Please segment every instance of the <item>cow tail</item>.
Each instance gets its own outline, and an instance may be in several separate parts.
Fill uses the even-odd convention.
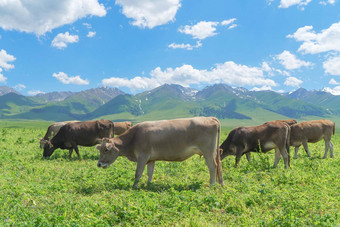
[[[333,121],[333,135],[335,135],[335,123]]]
[[[288,128],[287,133],[286,148],[288,155],[288,164],[290,167],[290,142],[291,132],[291,128],[288,124],[287,126],[287,130]]]
[[[220,123],[217,118],[215,118],[217,122],[217,133],[216,150],[216,154],[217,174],[218,179],[220,184],[223,186],[223,185],[222,168],[220,150],[219,144],[220,138],[221,128]]]

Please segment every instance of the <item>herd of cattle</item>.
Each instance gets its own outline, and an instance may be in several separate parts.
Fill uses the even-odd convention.
[[[152,182],[155,161],[183,161],[195,154],[203,155],[210,174],[210,184],[214,184],[217,177],[219,183],[223,185],[221,160],[230,154],[236,156],[236,167],[244,153],[249,161],[251,152],[267,152],[275,148],[275,158],[274,167],[276,167],[282,155],[286,169],[290,166],[289,146],[295,147],[295,159],[299,148],[302,144],[309,158],[310,154],[307,143],[314,143],[324,139],[325,143],[325,153],[323,158],[327,157],[328,150],[330,150],[330,156],[334,157],[331,137],[335,132],[335,124],[331,121],[325,119],[298,123],[295,119],[271,121],[258,126],[248,127],[239,127],[232,130],[223,143],[219,147],[220,133],[220,121],[214,117],[195,117],[180,119],[142,122],[132,126],[131,122],[113,122],[108,120],[86,121],[82,122],[78,121],[60,122],[50,125],[44,137],[40,139],[40,147],[44,149],[43,156],[49,158],[57,148],[68,149],[70,158],[74,149],[80,158],[78,146],[95,146],[100,151],[100,155],[97,166],[105,169],[120,156],[125,156],[131,161],[137,162],[134,187],[137,186],[146,164],[147,166],[148,182]]]

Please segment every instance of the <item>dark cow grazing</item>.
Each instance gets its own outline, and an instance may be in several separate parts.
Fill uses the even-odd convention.
[[[273,123],[277,122],[280,122],[288,124],[290,126],[297,123],[298,122],[294,119],[288,119],[284,120],[276,120],[263,123],[266,124]],[[250,152],[248,153],[246,153],[246,155],[248,162],[251,160],[251,156]],[[288,151],[289,153],[289,148]]]
[[[102,138],[106,137],[110,138],[114,136],[114,125],[111,121],[107,120],[98,120],[96,121],[89,121],[81,122],[69,123],[61,127],[58,133],[49,141],[45,142],[43,156],[48,157],[52,155],[54,151],[58,148],[65,149],[69,149],[69,158],[72,154],[74,148],[79,158],[80,158],[79,151],[77,145],[86,146],[93,146],[100,143]]]
[[[323,119],[321,120],[317,120],[298,123],[291,126],[291,130],[290,145],[295,147],[295,153],[294,158],[297,158],[297,154],[300,146],[302,144],[308,156],[311,157],[310,152],[308,148],[308,143],[315,143],[323,139],[324,139],[325,143],[325,153],[323,159],[327,157],[328,150],[330,149],[330,156],[334,158],[333,149],[333,145],[331,141],[330,141],[332,136],[335,132],[335,123],[329,120]]]
[[[114,122],[114,134],[116,135],[120,135],[124,133],[126,131],[131,128],[133,124],[129,121],[124,121],[126,122]]]
[[[236,159],[235,166],[238,166],[238,164],[242,155],[251,152],[258,152],[260,151],[265,153],[275,148],[275,158],[274,167],[277,167],[278,162],[282,155],[284,160],[285,168],[288,168],[290,165],[290,159],[288,151],[289,147],[290,130],[289,126],[285,123],[279,122],[269,122],[262,125],[250,127],[240,127],[236,128],[231,131],[226,139],[220,147],[222,151],[221,160],[229,155],[235,155]]]
[[[78,121],[65,121],[63,122],[57,122],[52,124],[48,127],[47,132],[46,132],[44,137],[42,138],[40,138],[40,148],[43,148],[45,144],[48,140],[52,140],[50,139],[57,134],[61,127],[68,123],[80,122]]]
[[[183,161],[195,154],[203,155],[210,172],[210,184],[214,184],[217,176],[220,184],[223,185],[222,170],[219,153],[219,146],[220,124],[217,118],[211,117],[197,117],[193,118],[143,122],[136,125],[120,136],[110,139],[103,139],[103,143],[96,148],[100,150],[100,156],[97,166],[106,168],[116,160],[120,156],[125,156],[131,161],[137,162],[137,167],[133,187],[137,187],[146,164],[147,166],[148,178],[148,182],[151,182],[155,164],[155,161]]]

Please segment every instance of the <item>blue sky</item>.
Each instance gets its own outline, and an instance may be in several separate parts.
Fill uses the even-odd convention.
[[[254,1],[226,0],[98,0],[0,0],[0,86],[11,86],[26,95],[56,91],[79,91],[102,86],[115,87],[129,93],[136,93],[154,88],[166,83],[201,89],[208,85],[219,83],[225,83],[234,87],[244,87],[251,90],[273,90],[279,92],[288,92],[302,87],[311,90],[325,90],[340,96],[340,3],[336,0],[260,0]]]

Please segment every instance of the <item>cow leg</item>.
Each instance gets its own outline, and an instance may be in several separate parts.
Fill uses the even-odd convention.
[[[153,182],[152,181],[154,169],[155,163],[153,160],[153,162],[149,162],[147,165],[148,182],[149,183]]]
[[[325,153],[323,157],[324,158],[328,157],[327,156],[328,150],[331,148],[331,158],[333,156],[332,152],[333,154],[333,145],[331,146],[331,144],[330,140],[325,140]]]
[[[290,165],[290,160],[289,160],[290,158],[288,153],[285,147],[283,148],[282,149],[281,147],[280,152],[283,158],[285,167],[287,169]]]
[[[274,168],[276,168],[278,164],[278,162],[279,162],[281,158],[281,154],[279,149],[277,147],[275,150],[275,157]]]
[[[246,157],[249,163],[251,160],[251,155],[249,151],[247,154],[246,152]]]
[[[217,164],[215,159],[213,153],[206,152],[202,152],[205,159],[205,162],[208,167],[210,175],[210,185],[211,185],[215,184],[216,180],[216,174],[218,170],[217,169]]]
[[[146,160],[142,159],[138,159],[137,162],[137,166],[135,174],[135,180],[133,186],[133,188],[136,188],[137,187],[144,170],[145,166],[147,162]]]
[[[296,146],[295,149],[295,153],[294,158],[297,159],[297,155],[299,148],[299,146]]]
[[[79,159],[80,159],[80,156],[79,151],[77,146],[76,144],[74,148],[76,152]]]
[[[310,157],[311,157],[308,147],[308,143],[305,141],[302,143],[305,150],[309,158]]]
[[[330,157],[333,158],[334,158],[333,147],[333,145],[331,141],[329,142],[330,148]]]
[[[70,148],[69,151],[69,158],[71,158],[73,150],[73,148]]]

